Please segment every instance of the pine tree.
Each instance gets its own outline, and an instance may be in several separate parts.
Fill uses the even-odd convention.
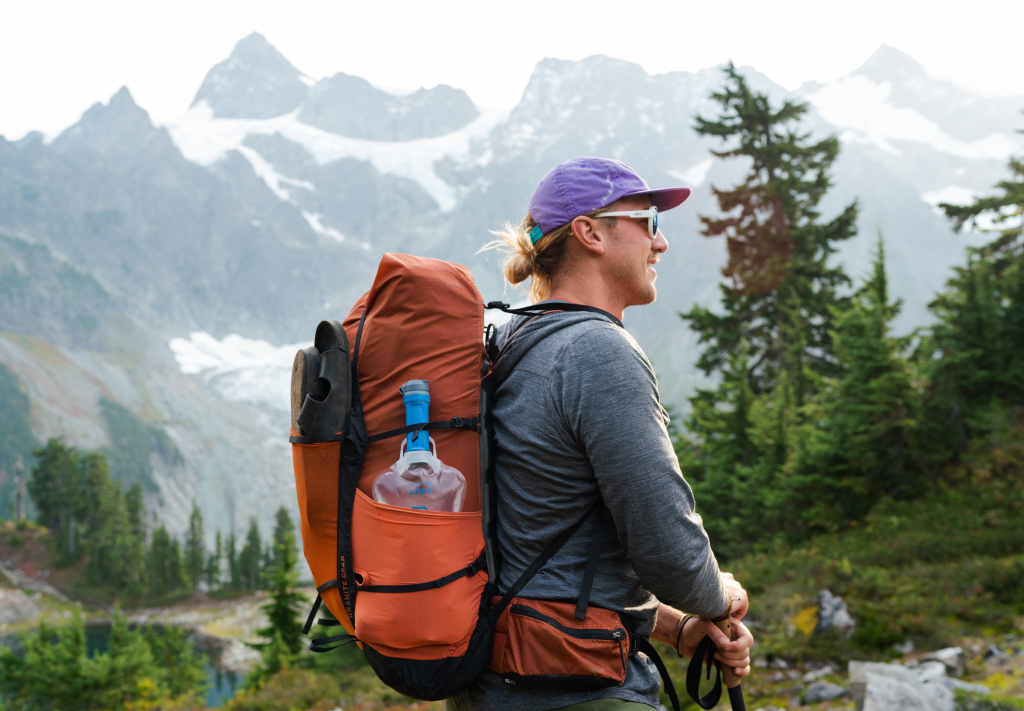
[[[837,243],[853,236],[858,209],[854,202],[828,224],[819,224],[818,204],[832,183],[828,173],[840,147],[834,136],[814,143],[799,128],[799,121],[807,110],[807,105],[785,101],[776,111],[764,94],[753,92],[731,63],[726,69],[727,85],[711,96],[722,108],[717,121],[698,117],[695,128],[700,134],[719,138],[732,145],[713,154],[721,158],[748,158],[752,163],[744,182],[728,191],[712,187],[724,218],[701,217],[706,238],[726,237],[729,258],[723,273],[727,283],[722,286],[724,314],[695,306],[684,317],[706,345],[697,365],[707,374],[724,370],[729,357],[744,341],[749,357],[748,381],[755,394],[773,390],[782,371],[787,370],[799,407],[805,394],[799,386],[804,360],[816,372],[825,375],[833,372],[830,330],[834,308],[845,302],[836,292],[850,281],[841,268],[828,265]]]
[[[890,336],[890,323],[899,312],[900,302],[889,302],[883,243],[880,234],[872,274],[856,295],[849,310],[837,314],[833,335],[837,360],[841,371],[824,403],[821,449],[814,466],[820,474],[821,495],[806,510],[810,525],[817,530],[833,527],[835,523],[862,518],[879,498],[910,499],[920,494],[924,471],[918,457],[916,404],[917,393],[909,367],[902,355],[908,343]]]
[[[141,635],[148,647],[158,673],[154,675],[159,686],[172,698],[194,694],[205,686],[207,674],[204,666],[205,660],[203,656],[195,652],[193,643],[187,631],[181,627],[168,626],[158,629],[147,627]]]
[[[109,515],[112,501],[113,483],[110,476],[108,463],[105,456],[97,452],[89,452],[81,456],[79,461],[81,489],[76,517],[82,524],[81,538],[89,544],[91,550],[94,540],[103,528],[103,523]]]
[[[270,601],[263,608],[268,620],[268,626],[257,631],[267,641],[264,646],[264,656],[271,653],[279,656],[278,651],[270,651],[275,643],[282,644],[289,655],[295,657],[302,649],[300,616],[304,598],[294,589],[297,583],[296,565],[298,556],[294,527],[286,508],[282,507],[276,512],[273,539],[274,553],[269,574],[272,592]]]
[[[987,430],[990,412],[995,408],[1024,404],[1024,158],[1009,159],[1010,178],[995,185],[1001,194],[980,197],[967,206],[939,204],[957,229],[973,229],[994,235],[994,240],[979,248],[968,248],[968,261],[947,283],[947,289],[929,305],[938,320],[919,352],[930,382],[926,423],[932,444],[941,459],[953,459],[965,448],[969,436]]]
[[[726,69],[726,86],[711,96],[722,108],[716,120],[697,117],[697,133],[718,138],[728,145],[715,156],[750,161],[744,182],[728,190],[713,187],[722,217],[701,217],[706,238],[725,237],[729,257],[723,272],[722,308],[714,311],[697,306],[682,315],[705,346],[696,364],[707,376],[719,375],[718,385],[691,398],[692,414],[679,449],[681,466],[694,491],[717,550],[727,553],[748,550],[754,542],[767,543],[765,533],[774,531],[793,541],[806,533],[796,509],[816,484],[811,455],[817,448],[815,425],[823,386],[838,370],[832,341],[834,321],[850,300],[839,293],[850,281],[840,267],[828,264],[839,242],[854,236],[858,206],[854,202],[828,223],[821,223],[818,205],[831,185],[829,173],[840,147],[835,137],[814,141],[799,126],[807,105],[786,101],[775,109],[766,95],[752,91],[731,63]]]
[[[101,505],[101,520],[90,525],[98,525],[98,530],[90,532],[90,552],[87,568],[87,579],[94,584],[109,583],[118,590],[122,590],[124,583],[121,567],[124,563],[120,550],[127,532],[127,521],[122,488],[120,482],[110,482]]]
[[[261,582],[261,559],[262,547],[257,520],[251,517],[245,543],[238,556],[237,562],[238,570],[238,578],[240,589],[249,592],[259,589]]]
[[[96,690],[100,708],[119,709],[129,707],[140,695],[139,685],[143,680],[152,681],[156,673],[153,655],[142,635],[130,628],[127,621],[116,609],[111,624],[111,632],[105,654],[96,656],[95,660],[100,668],[100,674],[105,683]]]
[[[955,460],[967,447],[968,440],[989,431],[1000,409],[1024,406],[1024,256],[994,255],[983,249],[969,249],[968,265],[955,269],[946,289],[928,306],[937,319],[915,355],[928,383],[923,419],[931,461],[936,464]]]
[[[237,591],[242,589],[241,573],[239,567],[237,549],[234,532],[230,531],[226,546],[227,568],[229,579],[229,586],[231,590]]]
[[[167,584],[170,591],[180,591],[188,588],[189,584],[185,567],[184,559],[182,553],[182,548],[177,539],[171,538],[170,553],[166,566]]]
[[[736,472],[739,467],[752,465],[757,453],[750,436],[752,407],[755,397],[747,381],[748,358],[742,345],[730,358],[727,366],[721,373],[722,381],[715,390],[699,390],[691,400],[692,411],[686,421],[686,432],[680,433],[676,440],[676,451],[683,475],[690,484],[717,553],[727,557],[739,551],[732,545],[737,542],[735,523],[748,515],[747,506],[755,504],[746,497],[735,499],[733,493],[737,485]]]
[[[125,595],[132,596],[142,595],[144,589],[144,574],[146,559],[146,539],[144,495],[141,484],[135,482],[124,495],[124,525],[117,546],[121,563],[120,567]]]
[[[204,526],[201,512],[194,500],[190,517],[184,552],[184,559],[185,573],[190,587],[193,591],[197,588],[204,577],[206,558],[204,539]]]
[[[254,668],[245,681],[244,688],[249,689],[257,689],[264,685],[274,675],[294,665],[296,657],[284,642],[280,632],[276,632],[269,642],[261,647],[261,663]]]
[[[130,535],[135,539],[144,542],[146,537],[144,493],[141,484],[135,483],[126,491],[125,503]]]
[[[730,496],[744,502],[746,515],[735,520],[729,534],[740,542],[743,551],[771,542],[772,537],[792,543],[801,539],[806,533],[801,512],[805,510],[807,499],[817,494],[817,483],[808,463],[809,437],[813,437],[815,430],[806,414],[815,404],[808,400],[798,409],[794,404],[794,390],[787,372],[783,371],[774,392],[759,394],[752,403],[750,415],[751,425],[749,434],[755,453],[751,463],[737,468]],[[804,372],[806,378],[815,378],[813,374]]]
[[[154,531],[146,557],[146,582],[148,593],[155,595],[161,595],[176,592],[185,586],[185,574],[180,545],[177,540],[172,538],[163,524],[159,524]]]
[[[73,448],[66,446],[62,440],[51,438],[45,447],[34,450],[37,461],[31,472],[28,490],[39,513],[39,521],[48,527],[59,541],[59,561],[70,562],[76,559],[76,514],[79,510],[82,474],[79,453]]]
[[[209,590],[214,590],[220,587],[221,583],[221,568],[223,557],[223,549],[222,536],[219,528],[216,532],[214,549],[208,557],[206,561],[204,572],[204,579]]]

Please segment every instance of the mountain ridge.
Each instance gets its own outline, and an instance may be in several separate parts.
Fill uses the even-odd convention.
[[[343,136],[298,120],[312,93],[330,81],[312,82],[258,34],[249,36],[208,73],[185,120],[157,125],[123,88],[48,145],[38,133],[0,145],[0,231],[23,242],[0,242],[0,274],[26,274],[21,250],[34,243],[49,254],[46,279],[18,282],[11,299],[0,299],[0,352],[32,395],[37,436],[64,432],[83,447],[107,442],[93,402],[101,393],[168,435],[183,456],[181,467],[154,461],[158,489],[150,500],[174,532],[183,530],[193,498],[199,501],[211,531],[220,526],[240,533],[251,514],[271,520],[268,502],[294,501],[286,433],[289,362],[185,371],[171,344],[211,345],[228,360],[252,349],[273,354],[308,341],[319,319],[341,318],[370,282],[383,251],[407,251],[469,265],[485,299],[523,300],[523,293],[502,283],[498,254],[479,250],[506,220],[520,220],[538,178],[562,159],[593,153],[626,159],[655,187],[692,177],[694,193],[684,206],[663,216],[670,247],[661,260],[658,303],[627,311],[625,320],[658,369],[664,401],[678,409],[704,378],[693,369],[698,343],[676,314],[695,304],[715,306],[725,245],[701,237],[698,215],[718,212],[710,187],[737,183],[744,167],[710,158],[718,143],[692,133],[693,116],[717,112],[708,92],[722,79],[719,69],[650,75],[634,63],[598,55],[576,62],[549,58],[538,64],[518,105],[507,113],[482,114],[461,90],[437,87],[398,96],[356,78],[344,82],[365,93],[367,108],[338,94],[325,105],[324,124],[364,121],[363,137]],[[861,200],[860,237],[843,246],[841,258],[855,281],[865,273],[878,228],[885,234],[894,294],[907,304],[897,328],[903,334],[928,321],[926,304],[961,257],[968,238],[954,235],[926,197],[947,189],[986,191],[1005,170],[1005,159],[948,152],[971,142],[954,124],[981,106],[987,135],[1011,134],[1020,113],[999,102],[960,103],[954,112],[927,96],[947,90],[940,81],[917,92],[899,88],[899,71],[789,92],[752,68],[742,68],[754,88],[778,100],[814,97],[828,88],[844,121],[851,115],[849,87],[872,90],[880,106],[897,117],[915,115],[942,131],[940,143],[895,137],[874,126],[830,123],[827,108],[811,101],[805,128],[817,135],[840,134],[843,144],[832,191],[821,207],[824,220],[855,199]],[[73,410],[51,407],[61,389],[32,370],[32,358],[41,343],[51,343],[62,354],[55,381],[84,383]],[[99,335],[59,339],[56,324],[28,316],[49,308],[94,314]],[[62,279],[58,262],[68,264],[98,286],[48,295]],[[262,61],[272,79],[266,92],[248,91]],[[205,143],[204,161],[185,142]],[[18,303],[33,306],[18,316]]]

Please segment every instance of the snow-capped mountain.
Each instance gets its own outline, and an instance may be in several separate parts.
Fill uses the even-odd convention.
[[[693,369],[698,347],[677,314],[695,303],[716,304],[724,244],[700,237],[698,216],[717,213],[710,186],[735,184],[744,167],[713,159],[710,150],[722,147],[693,133],[694,115],[715,116],[710,94],[724,79],[719,69],[649,75],[638,65],[598,55],[576,62],[547,59],[538,64],[519,103],[509,112],[481,111],[462,91],[445,86],[397,96],[344,73],[314,82],[260,36],[250,35],[209,72],[184,116],[157,127],[124,89],[47,145],[37,133],[14,143],[0,139],[0,304],[0,362],[15,374],[33,403],[33,429],[38,439],[63,434],[77,447],[102,447],[112,438],[102,402],[112,400],[173,442],[180,456],[151,455],[155,490],[149,499],[177,531],[184,527],[194,498],[215,527],[243,528],[252,513],[271,521],[271,509],[293,498],[287,437],[289,359],[323,318],[343,318],[354,299],[370,285],[380,253],[405,250],[469,265],[485,298],[522,298],[502,285],[496,253],[478,251],[506,220],[520,220],[536,181],[557,162],[578,155],[607,155],[628,161],[653,185],[689,184],[695,192],[685,205],[663,217],[671,249],[662,257],[657,304],[627,312],[626,323],[656,363],[666,402],[680,409],[701,379]],[[937,79],[900,51],[883,46],[851,76],[789,92],[749,67],[741,69],[753,87],[774,97],[808,102],[806,128],[816,135],[838,134],[844,144],[822,215],[825,220],[858,199],[860,236],[843,246],[841,257],[855,280],[865,275],[878,230],[885,238],[892,291],[905,302],[900,331],[928,322],[927,304],[962,257],[968,237],[954,234],[933,205],[985,192],[1005,174],[1007,157],[1021,151],[1024,99],[977,98]]]
[[[988,189],[1005,169],[1007,157],[1019,149],[1021,144],[1017,131],[1023,126],[1020,99],[975,97],[947,82],[933,79],[909,56],[891,47],[883,46],[859,70],[828,85],[809,85],[802,88],[801,94],[839,135],[846,144],[859,146],[901,178],[917,188],[926,202],[936,204],[939,196],[967,195]]]

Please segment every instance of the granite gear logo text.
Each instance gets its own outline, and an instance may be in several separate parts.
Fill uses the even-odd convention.
[[[410,490],[409,494],[430,494],[432,491],[430,487],[421,487]]]

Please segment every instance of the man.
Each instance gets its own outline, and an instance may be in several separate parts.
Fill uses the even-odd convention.
[[[720,572],[672,447],[652,365],[621,323],[625,308],[655,301],[656,263],[669,245],[657,226],[658,214],[680,205],[690,194],[688,187],[653,190],[626,164],[608,159],[580,158],[561,163],[539,182],[524,222],[496,234],[511,253],[504,274],[513,285],[530,279],[533,301],[551,302],[552,314],[514,319],[503,333],[504,345],[495,367],[499,385],[494,413],[497,442],[495,478],[498,489],[498,537],[502,562],[499,587],[504,593],[557,535],[576,524],[596,502],[597,508],[519,594],[538,600],[575,600],[580,594],[593,540],[598,540],[599,561],[589,604],[621,613],[636,633],[666,642],[688,657],[706,633],[719,645],[718,657],[742,676],[749,673],[749,650],[753,639],[740,620],[747,610],[747,595],[731,575]],[[576,691],[506,684],[498,674],[486,672],[471,690],[449,700],[449,708],[507,710],[657,708],[660,677],[653,664],[643,654],[631,654],[624,683],[595,690]],[[737,638],[730,642],[709,620],[731,611]],[[599,311],[558,311],[559,302],[586,305]]]

